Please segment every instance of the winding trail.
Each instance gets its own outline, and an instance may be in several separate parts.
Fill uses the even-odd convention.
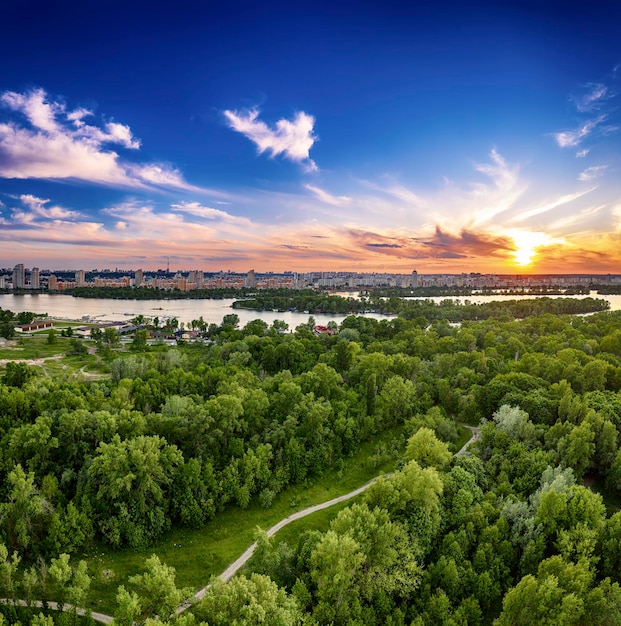
[[[456,456],[461,456],[467,453],[470,445],[475,442],[479,440],[480,436],[480,428],[467,425],[468,424],[459,424],[469,430],[470,430],[472,434],[469,440],[461,447],[459,451],[457,451]]]
[[[348,493],[298,511],[279,521],[266,531],[269,538],[285,526],[290,523],[327,508],[355,497],[367,490],[379,477],[378,475],[362,486]],[[257,542],[253,542],[243,554],[226,568],[218,577],[227,583],[249,560],[257,546]],[[211,586],[211,582],[197,591],[190,600],[179,606],[175,612],[179,614],[188,609],[195,602],[203,599],[207,591]],[[460,449],[455,455],[460,456],[467,453],[467,448],[480,438],[480,428],[461,424],[472,432],[472,436]],[[105,624],[110,624],[113,620],[113,616],[97,612],[91,612],[93,620]],[[55,610],[61,610],[56,602],[48,601],[48,608]],[[81,608],[76,609],[78,615],[86,615],[88,610]],[[15,600],[15,604],[21,606],[28,606],[24,600]],[[62,611],[73,611],[72,605],[63,605]],[[31,603],[35,606],[42,608],[43,602],[38,601]],[[0,603],[11,604],[11,600],[0,599]]]

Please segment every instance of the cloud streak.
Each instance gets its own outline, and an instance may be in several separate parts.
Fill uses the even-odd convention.
[[[306,183],[305,188],[313,194],[317,199],[326,204],[333,206],[346,206],[351,203],[351,198],[347,196],[336,196],[316,186]]]
[[[607,165],[599,165],[597,166],[592,166],[587,168],[580,173],[577,179],[582,182],[589,182],[602,176],[607,168]]]
[[[607,118],[607,116],[602,114],[594,118],[583,123],[575,129],[554,133],[553,136],[560,148],[576,147],[580,145],[584,140],[595,132]]]
[[[315,118],[303,112],[296,113],[293,120],[281,119],[277,121],[274,127],[270,127],[264,122],[259,119],[259,109],[254,109],[239,111],[225,110],[224,114],[230,128],[242,134],[253,142],[257,147],[259,154],[268,152],[273,156],[282,155],[289,160],[301,164],[307,171],[317,171],[317,166],[310,157],[310,151],[317,138],[314,133]]]

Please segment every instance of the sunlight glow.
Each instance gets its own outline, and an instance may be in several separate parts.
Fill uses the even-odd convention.
[[[513,253],[515,263],[521,266],[526,266],[531,264],[539,248],[556,242],[556,240],[542,232],[535,232],[516,230],[508,233],[512,238],[515,244],[515,249]]]

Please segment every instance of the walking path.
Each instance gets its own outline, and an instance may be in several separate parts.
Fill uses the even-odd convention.
[[[292,522],[355,497],[368,489],[379,477],[375,477],[364,485],[346,494],[331,499],[322,503],[308,507],[281,520],[266,531],[269,538],[285,526]],[[257,546],[255,541],[243,554],[226,568],[218,577],[227,583],[249,560]],[[208,584],[195,593],[191,600],[184,603],[177,608],[176,613],[181,613],[190,607],[193,602],[202,600],[212,584]],[[460,456],[466,453],[468,447],[480,438],[480,429],[463,424],[473,433],[471,437],[455,455]],[[92,612],[92,618],[97,622],[108,624],[112,622],[113,617],[102,613]],[[58,604],[51,601],[47,603],[48,607],[54,610],[59,610]],[[16,600],[15,603],[21,606],[28,606],[24,600]],[[78,615],[84,615],[88,612],[82,608],[77,608]],[[69,605],[64,605],[62,611],[70,611],[74,608]],[[36,607],[43,607],[42,602],[38,601],[33,603]],[[2,603],[9,604],[10,600],[0,599]]]

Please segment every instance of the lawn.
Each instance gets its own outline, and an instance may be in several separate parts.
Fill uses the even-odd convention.
[[[7,359],[7,360],[36,359],[47,358],[61,354],[65,354],[70,348],[70,340],[57,335],[55,344],[48,344],[47,335],[29,336],[17,337],[0,346],[0,360]]]
[[[253,542],[256,528],[267,529],[291,513],[346,493],[362,485],[376,475],[393,469],[395,461],[382,454],[380,465],[376,449],[388,447],[394,439],[400,437],[397,431],[389,431],[362,445],[358,453],[346,461],[341,469],[330,471],[308,484],[293,486],[278,495],[269,509],[260,507],[256,497],[247,510],[232,508],[226,510],[200,530],[178,529],[171,532],[156,546],[142,550],[128,550],[118,551],[102,546],[85,555],[92,576],[90,608],[109,613],[114,613],[116,588],[127,581],[128,577],[142,572],[145,559],[156,553],[161,560],[176,569],[178,586],[188,586],[197,589],[205,585],[212,575],[218,575]],[[300,520],[282,530],[283,535],[290,538],[315,524],[325,525],[333,513],[330,508]],[[345,504],[334,507],[337,513]]]

